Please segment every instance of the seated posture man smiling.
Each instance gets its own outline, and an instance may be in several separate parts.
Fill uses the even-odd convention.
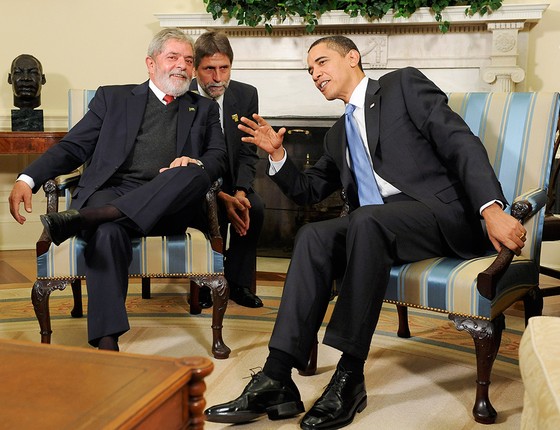
[[[101,349],[118,350],[118,337],[130,329],[125,304],[128,286],[128,267],[132,258],[131,236],[181,234],[189,226],[199,226],[203,219],[204,198],[212,183],[225,173],[227,157],[223,135],[220,127],[218,107],[214,102],[188,91],[193,65],[193,41],[179,29],[165,29],[158,33],[149,45],[146,61],[149,80],[139,85],[100,86],[89,106],[89,110],[64,138],[24,170],[16,182],[9,198],[11,215],[22,225],[26,219],[19,211],[21,202],[28,213],[32,211],[32,196],[47,179],[69,172],[87,162],[87,166],[74,193],[70,210],[40,217],[53,243],[58,244],[77,233],[88,241],[85,251],[86,277],[88,293],[88,339],[90,344]]]
[[[445,94],[416,69],[408,68],[386,74],[377,81],[368,79],[362,70],[360,53],[352,41],[342,35],[315,40],[308,52],[309,72],[317,89],[329,100],[343,100],[347,111],[326,134],[323,155],[314,166],[300,173],[282,146],[285,128],[275,132],[260,115],[242,119],[240,128],[248,134],[244,141],[254,143],[269,154],[269,175],[285,194],[301,205],[316,203],[343,186],[347,192],[350,208],[349,216],[307,224],[298,231],[275,326],[269,343],[269,354],[262,370],[254,375],[240,396],[232,401],[208,408],[205,413],[209,421],[232,423],[249,421],[266,414],[271,420],[292,417],[305,411],[299,392],[291,377],[292,369],[305,367],[327,309],[334,280],[340,279],[339,294],[325,332],[324,343],[343,352],[330,383],[300,423],[302,429],[336,429],[348,425],[367,405],[364,367],[393,264],[416,261],[437,256],[473,257],[485,252],[481,216],[485,219],[489,238],[497,250],[504,245],[518,253],[524,244],[525,228],[503,210],[506,202],[482,144],[460,117],[449,108]]]

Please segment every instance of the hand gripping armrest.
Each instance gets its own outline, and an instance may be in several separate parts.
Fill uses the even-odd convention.
[[[514,256],[514,252],[504,246],[502,249],[489,267],[484,271],[478,274],[477,283],[477,288],[480,294],[489,300],[493,300],[495,296],[498,282],[509,266]],[[512,205],[511,214],[522,224],[546,205],[546,191],[541,189],[533,190],[518,197]]]

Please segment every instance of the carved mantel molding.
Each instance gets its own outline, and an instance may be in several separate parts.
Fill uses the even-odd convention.
[[[289,115],[293,107],[293,100],[287,99],[277,90],[269,88],[271,80],[278,86],[283,81],[298,94],[305,98],[310,82],[300,89],[296,77],[306,73],[307,47],[318,37],[331,34],[343,34],[352,38],[362,52],[362,61],[367,75],[376,78],[388,71],[407,66],[418,67],[446,91],[523,91],[528,55],[528,34],[531,28],[538,23],[550,3],[505,4],[496,12],[486,15],[466,16],[463,6],[447,7],[442,16],[451,23],[449,33],[442,34],[429,8],[421,8],[408,19],[396,18],[391,12],[378,21],[370,22],[361,17],[353,18],[341,11],[325,13],[321,18],[313,34],[307,34],[301,18],[295,17],[282,22],[272,19],[273,32],[269,34],[261,27],[239,26],[236,20],[213,20],[210,14],[203,13],[187,14],[170,14],[160,13],[155,15],[162,27],[177,27],[196,38],[208,29],[220,29],[228,34],[235,53],[234,67],[237,79],[252,82],[263,96],[274,97],[276,104],[269,113],[276,115]],[[339,115],[328,109],[326,115]]]

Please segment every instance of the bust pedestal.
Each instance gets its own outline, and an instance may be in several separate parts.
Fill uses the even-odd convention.
[[[28,108],[24,108],[22,109],[15,109],[11,110],[12,131],[44,131],[43,112],[42,110],[36,110]]]

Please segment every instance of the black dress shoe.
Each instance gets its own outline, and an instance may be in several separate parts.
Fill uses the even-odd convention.
[[[338,367],[330,382],[321,396],[303,418],[300,424],[301,428],[305,430],[318,429],[338,429],[346,426],[353,422],[355,414],[363,411],[367,404],[367,396],[363,379],[359,382],[353,381],[351,373]]]
[[[251,292],[249,288],[236,286],[230,284],[230,294],[229,298],[238,304],[245,307],[252,308],[258,308],[263,306],[263,303],[260,298]]]
[[[55,245],[59,245],[69,238],[78,234],[81,229],[82,221],[81,216],[78,211],[74,209],[71,209],[66,211],[50,213],[51,214],[40,215],[40,219],[50,239]]]
[[[204,309],[211,308],[213,305],[212,297],[210,288],[203,286],[202,285],[199,289],[199,306]]]
[[[252,376],[251,380],[242,393],[238,398],[230,402],[210,407],[205,412],[207,421],[222,423],[239,423],[248,422],[268,414],[269,419],[274,420],[289,418],[304,412],[304,406],[301,400],[299,392],[292,380],[288,385],[270,378],[261,371]]]

